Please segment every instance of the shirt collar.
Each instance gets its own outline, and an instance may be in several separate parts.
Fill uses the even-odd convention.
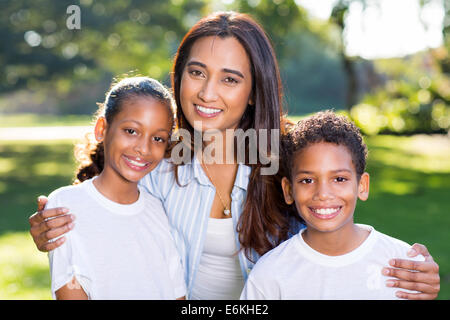
[[[184,185],[190,182],[194,177],[201,185],[207,185],[212,186],[212,184],[202,168],[199,160],[195,153],[191,162],[183,165],[178,166],[178,177],[181,184]],[[238,165],[238,169],[235,180],[234,185],[246,191],[248,186],[249,179],[251,171],[251,167],[241,163]]]

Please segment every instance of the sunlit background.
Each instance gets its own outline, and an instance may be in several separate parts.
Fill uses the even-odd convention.
[[[355,218],[357,222],[370,224],[380,231],[410,243],[419,242],[426,245],[440,266],[441,288],[439,299],[450,299],[449,201],[450,187],[450,65],[449,48],[450,0],[170,0],[98,0],[62,1],[40,0],[0,1],[0,160],[0,299],[51,299],[47,255],[37,251],[28,233],[28,216],[35,211],[35,200],[37,196],[71,183],[76,165],[73,155],[73,144],[90,129],[92,114],[103,99],[112,79],[123,74],[151,76],[170,86],[169,75],[173,56],[184,34],[202,16],[217,10],[233,10],[249,13],[263,25],[273,44],[279,60],[285,94],[285,108],[291,118],[296,119],[329,107],[349,116],[362,130],[369,148],[368,170],[371,175],[371,192],[369,201],[358,204]],[[69,30],[67,7],[77,4],[81,12],[80,30]]]

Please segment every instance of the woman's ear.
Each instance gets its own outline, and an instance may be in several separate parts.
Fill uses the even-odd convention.
[[[366,172],[364,172],[361,176],[359,181],[358,190],[358,198],[363,201],[367,200],[369,195],[369,191],[370,177],[368,173]]]
[[[283,177],[281,182],[284,196],[285,202],[289,205],[291,205],[294,201],[292,194],[292,187],[290,181],[285,177]]]
[[[95,135],[95,139],[99,142],[102,142],[104,139],[106,132],[107,125],[106,118],[104,117],[99,117],[96,122],[94,131]]]

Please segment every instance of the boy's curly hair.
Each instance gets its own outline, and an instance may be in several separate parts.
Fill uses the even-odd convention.
[[[283,137],[281,149],[285,176],[289,179],[291,178],[294,157],[297,152],[314,143],[325,142],[346,146],[351,153],[358,180],[365,171],[368,151],[361,134],[359,128],[344,116],[340,116],[336,114],[331,110],[326,110],[313,115],[300,121],[290,129],[287,135]]]

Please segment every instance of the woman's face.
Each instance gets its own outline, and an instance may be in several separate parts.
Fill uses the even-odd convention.
[[[236,129],[249,103],[252,89],[252,78],[249,58],[245,50],[238,40],[232,37],[223,38],[210,36],[198,39],[191,48],[181,79],[180,92],[181,108],[188,122],[197,130],[204,131],[210,129],[216,129],[222,131],[229,129]]]

